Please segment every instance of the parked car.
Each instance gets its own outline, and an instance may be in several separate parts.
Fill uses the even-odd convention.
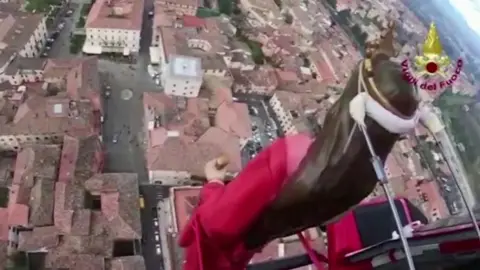
[[[161,255],[161,249],[160,244],[156,244],[156,253],[157,255]]]
[[[119,134],[117,133],[115,134],[114,135],[112,141],[113,143],[117,143],[118,141]]]
[[[54,31],[56,32],[53,32],[51,36],[49,37],[53,39],[54,39],[58,38],[59,34],[59,31]]]

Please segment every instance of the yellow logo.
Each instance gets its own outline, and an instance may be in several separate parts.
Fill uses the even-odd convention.
[[[455,62],[453,73],[447,76],[446,72],[449,68],[451,62],[448,56],[444,53],[436,27],[434,23],[431,23],[426,39],[423,45],[423,54],[415,57],[414,60],[414,68],[412,69],[409,64],[408,58],[401,62],[404,79],[413,84],[418,86],[422,89],[433,91],[441,90],[453,84],[460,76],[463,65],[463,60],[459,59]]]
[[[446,78],[444,69],[450,64],[450,59],[444,54],[442,46],[435,24],[431,23],[425,42],[423,45],[423,55],[417,56],[415,58],[415,65],[420,74],[417,74],[421,76],[425,75],[432,76],[437,74]]]

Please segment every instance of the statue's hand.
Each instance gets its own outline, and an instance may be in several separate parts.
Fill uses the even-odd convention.
[[[435,134],[439,132],[444,129],[444,126],[442,122],[438,116],[427,106],[421,106],[420,109],[419,121],[431,132]]]
[[[360,93],[351,100],[349,106],[349,111],[350,115],[355,122],[361,127],[365,127],[366,104],[365,93]]]
[[[207,162],[204,168],[204,171],[207,181],[219,181],[217,180],[223,181],[225,178],[227,170],[226,168],[229,160],[225,161],[225,158],[216,158]]]

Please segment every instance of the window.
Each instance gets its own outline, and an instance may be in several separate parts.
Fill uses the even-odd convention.
[[[101,210],[101,199],[100,195],[94,195],[87,191],[85,191],[85,193],[84,204],[85,208],[95,210]]]
[[[122,257],[135,255],[134,250],[135,250],[134,246],[134,242],[129,240],[115,240],[113,244],[113,257]]]

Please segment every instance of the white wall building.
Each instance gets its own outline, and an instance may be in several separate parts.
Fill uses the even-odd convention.
[[[165,90],[165,94],[175,96],[192,97],[196,97],[198,96],[203,79],[203,71],[201,65],[201,59],[195,57],[176,55],[170,55],[168,64],[166,65],[162,76],[163,76],[162,81]]]
[[[40,14],[32,14],[15,10],[16,11],[11,11],[7,10],[6,12],[0,12],[0,83],[10,79],[5,73],[8,67],[17,56],[29,58],[38,57],[46,42],[47,37],[46,18]]]
[[[280,124],[280,127],[282,130],[286,135],[290,135],[297,134],[298,132],[294,124],[293,123],[293,117],[289,111],[285,109],[277,95],[278,94],[274,94],[269,101],[269,104],[273,110]]]
[[[144,6],[143,0],[97,0],[93,5],[86,21],[86,39],[83,48],[83,52],[89,54],[116,53],[121,53],[124,55],[138,54],[140,47],[140,37],[142,25]]]

